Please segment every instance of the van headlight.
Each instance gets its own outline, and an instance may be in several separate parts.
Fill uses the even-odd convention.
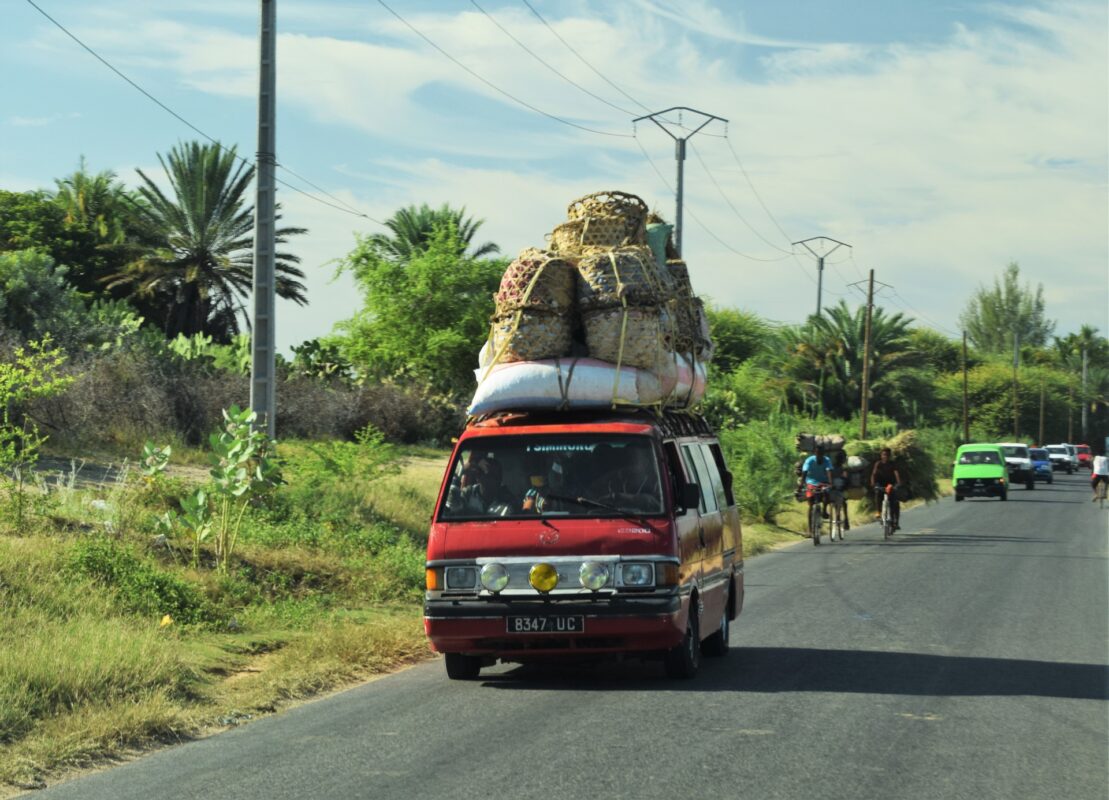
[[[445,571],[446,579],[446,587],[448,590],[455,589],[466,589],[470,590],[474,589],[477,579],[477,568],[472,566],[460,567],[447,567]]]
[[[480,581],[482,586],[489,591],[497,593],[503,590],[507,585],[509,581],[509,576],[508,571],[504,565],[497,563],[488,563],[483,566],[480,572]]]
[[[626,587],[650,587],[654,585],[654,573],[653,564],[646,562],[641,563],[633,562],[629,562],[620,564],[620,573],[621,583]]]
[[[608,565],[600,562],[590,561],[586,561],[580,566],[579,575],[581,585],[586,588],[595,591],[599,590],[607,584],[611,574],[610,569]]]

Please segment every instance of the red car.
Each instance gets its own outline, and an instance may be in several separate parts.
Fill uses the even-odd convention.
[[[470,423],[460,436],[441,487],[438,505],[430,530],[426,563],[425,630],[433,649],[445,655],[446,672],[451,679],[472,679],[492,663],[549,660],[568,656],[631,655],[661,659],[671,677],[688,678],[697,673],[702,655],[725,655],[730,625],[742,609],[744,590],[740,519],[719,442],[701,417],[633,411],[502,413]]]
[[[1092,470],[1092,458],[1091,448],[1086,444],[1077,444],[1076,447],[1079,464],[1079,468],[1086,468]]]

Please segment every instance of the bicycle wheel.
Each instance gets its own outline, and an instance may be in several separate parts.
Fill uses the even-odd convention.
[[[842,537],[842,527],[839,503],[834,501],[832,505],[830,528],[830,541],[833,542]]]
[[[889,539],[893,531],[893,526],[890,512],[888,495],[886,495],[883,500],[882,511],[881,513],[883,529],[883,534],[885,539]]]
[[[810,516],[809,529],[814,545],[820,545],[822,516],[820,507],[818,503],[813,503],[810,507]]]

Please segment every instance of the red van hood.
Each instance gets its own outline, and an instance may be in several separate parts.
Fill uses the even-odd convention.
[[[523,556],[621,555],[677,555],[671,521],[664,518],[636,519],[632,518],[568,519],[546,517],[541,519],[477,521],[451,523],[437,522],[431,526],[428,549],[428,560]]]

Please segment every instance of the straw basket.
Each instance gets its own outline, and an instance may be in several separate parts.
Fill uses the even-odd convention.
[[[507,268],[501,280],[499,292],[495,295],[497,314],[502,315],[523,308],[549,311],[555,313],[569,313],[574,303],[575,275],[573,267],[569,262],[551,253],[533,247],[521,252]]]
[[[683,260],[677,259],[668,259],[666,263],[667,270],[672,281],[675,293],[680,297],[683,296],[693,297],[693,292],[691,282],[687,265]]]
[[[625,304],[638,307],[655,306],[666,301],[671,294],[670,286],[664,279],[652,257],[648,248],[640,246],[630,246],[612,250],[588,250],[577,263],[577,300],[579,309],[583,312]]]
[[[586,246],[607,247],[618,247],[625,244],[645,244],[645,229],[648,207],[638,196],[618,191],[603,191],[588,195],[572,202],[567,209],[570,221],[582,221],[581,243]]]
[[[562,357],[571,353],[572,319],[568,314],[556,314],[541,310],[521,309],[513,313],[499,315],[493,319],[490,337],[494,355],[494,363],[505,363],[521,361],[530,361]]]
[[[585,224],[584,220],[572,220],[558,225],[548,236],[550,250],[562,255],[576,255],[582,250],[582,234]]]
[[[647,369],[656,369],[668,354],[669,342],[669,317],[657,308],[622,307],[597,310],[582,315],[586,341],[591,357],[623,366],[632,366]]]

